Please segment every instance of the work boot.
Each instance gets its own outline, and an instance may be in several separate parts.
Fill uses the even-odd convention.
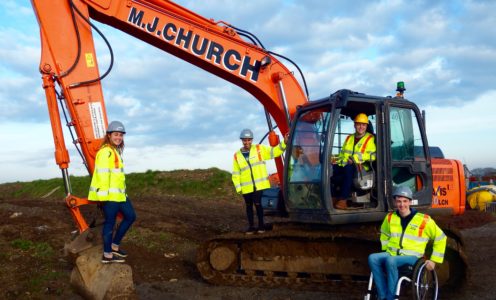
[[[257,230],[253,227],[249,227],[246,231],[245,229],[245,234],[247,235],[251,235],[255,233],[256,231]]]
[[[335,207],[337,209],[346,209],[348,208],[346,200],[341,199],[336,202]]]

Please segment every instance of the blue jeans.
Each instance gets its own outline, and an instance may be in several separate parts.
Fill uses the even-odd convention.
[[[393,256],[385,251],[380,253],[374,253],[369,256],[368,259],[369,266],[373,274],[373,277],[379,299],[394,299],[396,291],[396,287],[398,280],[398,268],[404,265],[414,265],[418,259],[418,257],[412,256]]]
[[[128,197],[125,202],[121,202],[109,201],[103,202],[103,211],[105,219],[102,232],[103,242],[104,248],[104,252],[111,253],[112,251],[111,245],[114,244],[119,245],[122,239],[136,218],[135,212],[131,202]],[[116,217],[119,212],[122,214],[123,218],[114,234],[114,228],[116,221]]]

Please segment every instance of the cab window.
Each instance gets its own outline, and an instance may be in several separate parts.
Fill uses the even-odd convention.
[[[390,118],[389,122],[390,126],[392,169],[392,180],[394,186],[401,185],[410,187],[413,191],[417,191],[422,184],[418,176],[416,176],[411,168],[412,162],[416,161],[425,160],[426,156],[424,152],[424,145],[421,134],[419,124],[420,120],[418,120],[413,110],[405,108],[392,107],[390,113]]]

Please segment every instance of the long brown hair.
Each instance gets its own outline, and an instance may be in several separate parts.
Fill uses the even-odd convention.
[[[110,140],[110,137],[111,133],[106,133],[104,138],[100,147],[100,149],[106,146],[107,145],[117,150],[121,155],[123,154],[124,146],[124,138],[122,141],[120,145],[118,146],[113,145]]]

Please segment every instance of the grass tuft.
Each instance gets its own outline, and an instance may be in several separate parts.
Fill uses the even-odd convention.
[[[54,257],[55,253],[52,247],[46,242],[34,242],[29,240],[19,239],[11,241],[11,245],[14,249],[18,249],[24,251],[28,251],[32,253],[32,256],[42,259],[50,259]]]

